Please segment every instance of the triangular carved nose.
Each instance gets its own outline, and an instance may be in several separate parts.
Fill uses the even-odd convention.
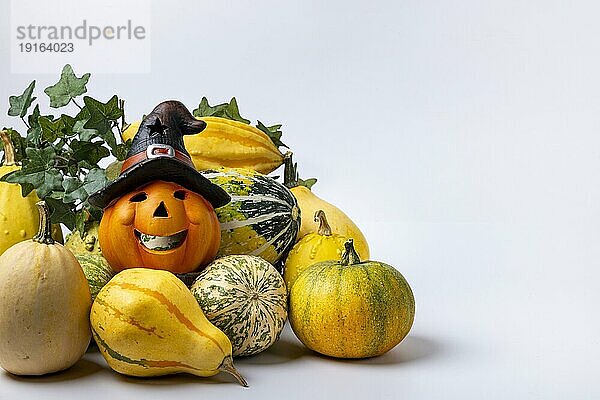
[[[153,215],[156,218],[165,218],[169,216],[168,212],[164,203],[164,202],[161,201],[161,202],[157,208],[156,209]]]

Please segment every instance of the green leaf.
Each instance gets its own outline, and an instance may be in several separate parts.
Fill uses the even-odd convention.
[[[197,117],[215,116],[215,114],[219,114],[224,113],[225,108],[229,105],[226,103],[220,104],[216,106],[210,106],[206,97],[203,97],[197,109],[193,110],[193,115]]]
[[[70,146],[73,152],[71,156],[76,162],[85,161],[91,165],[95,165],[102,159],[109,156],[110,154],[109,150],[103,146],[101,142],[95,142],[81,141],[74,139],[70,142]]]
[[[88,129],[84,128],[85,125],[89,119],[90,118],[82,120],[77,120],[73,126],[73,132],[77,135],[79,136],[80,140],[85,141],[90,141],[90,140],[98,135],[98,132],[94,129]]]
[[[26,149],[26,162],[21,169],[5,176],[0,180],[12,183],[18,183],[22,185],[22,191],[26,196],[34,187],[40,199],[43,199],[55,190],[62,190],[62,181],[63,177],[59,170],[54,168],[56,152],[53,147],[47,147],[42,149],[30,148]]]
[[[57,120],[53,121],[47,117],[41,116],[38,120],[41,130],[41,135],[42,139],[51,143],[55,141],[56,139],[65,137],[66,131],[65,123],[62,118],[58,118]]]
[[[115,153],[117,149],[117,144],[115,136],[112,130],[113,125],[122,115],[122,111],[119,107],[118,97],[115,94],[107,103],[103,103],[88,96],[83,97],[86,108],[90,115],[89,120],[82,126],[86,129],[92,129],[96,130],[98,134],[109,146]]]
[[[117,178],[120,174],[123,165],[123,161],[115,161],[110,164],[107,167],[105,171],[108,180],[111,181]]]
[[[118,161],[124,161],[127,157],[128,152],[131,146],[132,140],[133,139],[129,139],[124,143],[118,144],[116,150],[115,150],[113,155],[117,158]]]
[[[77,192],[81,187],[84,183],[76,177],[65,177],[62,183],[64,189],[63,202],[69,203],[73,203],[79,198],[75,195],[72,194]]]
[[[62,114],[60,118],[63,122],[64,126],[64,136],[69,137],[75,135],[74,128],[75,123],[79,122],[78,121],[77,119],[68,115],[64,114]]]
[[[246,124],[250,124],[250,120],[248,120],[240,116],[238,105],[235,97],[232,97],[229,104],[227,106],[225,110],[225,114],[229,119],[245,123]]]
[[[272,142],[278,147],[282,147],[289,148],[288,146],[284,144],[281,140],[282,132],[280,129],[282,125],[278,124],[268,127],[264,125],[261,121],[258,121],[257,128],[263,132],[268,135]]]
[[[39,126],[38,118],[39,118],[41,114],[40,112],[39,105],[36,104],[33,111],[32,112],[28,117],[28,122],[30,126],[31,127],[35,126]]]
[[[90,216],[90,214],[85,208],[76,213],[75,224],[75,228],[79,233],[79,234],[82,240],[85,236],[87,221],[88,223]]]
[[[77,168],[80,169],[87,169],[88,171],[93,169],[98,166],[90,164],[87,160],[82,160],[77,163]],[[75,175],[78,173],[76,172],[75,172],[71,175]]]
[[[60,79],[55,85],[46,88],[44,91],[50,98],[50,106],[54,108],[59,108],[65,106],[73,99],[87,92],[86,84],[87,84],[90,77],[89,73],[84,74],[81,78],[77,78],[70,64],[66,64],[63,68]]]
[[[8,113],[9,116],[25,117],[29,108],[33,102],[36,98],[32,96],[36,81],[34,79],[30,84],[20,96],[10,96],[9,99],[10,107]]]
[[[298,186],[303,186],[309,188],[307,189],[311,189],[313,185],[317,182],[317,179],[315,178],[310,178],[305,180],[298,178]]]
[[[224,118],[248,124],[251,122],[240,115],[238,106],[237,101],[235,97],[232,98],[229,103],[225,103],[219,104],[215,106],[210,106],[206,97],[203,97],[197,109],[193,110],[193,115],[197,117],[206,117],[211,116]]]
[[[68,229],[73,230],[75,226],[76,215],[72,208],[71,204],[65,204],[62,200],[49,197],[45,199],[45,200],[49,207],[50,211],[50,219],[52,223],[61,223],[65,225]]]
[[[39,121],[39,119],[41,116],[39,105],[36,105],[32,113],[28,116],[28,120],[30,127],[27,132],[27,141],[33,143],[36,147],[40,144],[42,136],[42,130]],[[52,121],[54,120],[54,116],[51,115],[47,115],[46,118]]]
[[[83,202],[86,201],[90,194],[104,187],[107,181],[105,171],[100,168],[94,168],[86,175],[83,182],[75,182],[72,178],[65,184],[63,181],[63,186],[65,190],[65,194],[63,198],[64,202],[74,202],[78,200]]]

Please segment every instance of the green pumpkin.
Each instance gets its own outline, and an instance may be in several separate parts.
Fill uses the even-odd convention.
[[[384,263],[373,261],[361,262],[350,239],[345,244],[345,249],[340,261],[325,261],[317,263],[302,272],[293,284],[290,291],[289,318],[292,329],[298,338],[309,348],[322,354],[339,358],[365,358],[381,355],[396,346],[408,333],[414,320],[415,304],[412,291],[404,277],[393,267]]]

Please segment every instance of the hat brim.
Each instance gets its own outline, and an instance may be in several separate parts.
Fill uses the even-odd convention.
[[[89,203],[103,209],[109,205],[114,200],[131,191],[152,181],[159,180],[176,183],[204,197],[215,208],[221,207],[230,201],[230,197],[225,190],[214,184],[192,167],[176,159],[164,157],[142,161],[124,172],[117,178],[98,191],[90,195],[88,199]]]

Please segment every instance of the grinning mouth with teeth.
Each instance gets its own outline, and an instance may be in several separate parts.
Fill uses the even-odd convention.
[[[182,231],[169,236],[158,236],[146,234],[141,232],[137,230],[134,230],[136,236],[139,240],[142,245],[146,248],[153,251],[166,251],[174,249],[180,246],[184,241],[187,235],[187,230]]]

